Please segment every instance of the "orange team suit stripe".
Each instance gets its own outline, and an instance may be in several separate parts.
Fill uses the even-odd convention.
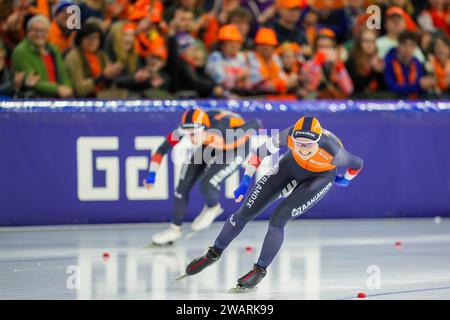
[[[232,117],[234,118],[230,118],[229,123],[230,121],[229,126],[231,128],[233,128],[241,126],[246,123],[245,122],[242,118],[236,118]]]
[[[336,166],[332,164],[334,157],[329,153],[325,150],[320,147],[318,151],[314,156],[307,160],[303,160],[296,152],[292,152],[294,158],[299,166],[306,170],[313,172],[321,172],[330,170],[336,168]],[[288,136],[288,145],[291,150],[294,148],[294,143],[293,145],[292,137]]]
[[[232,150],[240,146],[249,140],[250,136],[249,135],[245,135],[235,141],[229,143],[225,143],[223,137],[206,132],[206,138],[204,142],[204,144],[220,150]]]
[[[152,158],[151,161],[159,164],[161,163],[163,156],[161,154],[157,153],[155,153]]]
[[[293,130],[294,131],[298,130],[302,130],[304,121],[304,118],[301,118],[296,124]]]

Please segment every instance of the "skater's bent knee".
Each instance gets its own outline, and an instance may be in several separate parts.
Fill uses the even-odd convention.
[[[269,222],[270,226],[280,228],[284,228],[289,220],[289,219],[275,215],[273,215],[270,220]]]
[[[255,217],[248,212],[244,210],[240,210],[243,208],[241,207],[233,216],[234,221],[238,221],[237,222],[246,224],[254,218]]]
[[[175,191],[175,193],[176,197],[181,198],[186,198],[190,191],[190,187],[182,185],[178,185]]]
[[[217,192],[216,190],[217,190],[216,186],[213,186],[210,180],[210,179],[203,178],[200,182],[200,190],[203,194],[208,193],[212,192],[210,191]]]

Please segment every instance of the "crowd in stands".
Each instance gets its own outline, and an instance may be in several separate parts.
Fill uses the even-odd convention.
[[[78,0],[0,0],[0,95],[3,99],[18,98],[88,98],[111,99],[140,98],[160,99],[185,98],[259,98],[288,100],[295,99],[339,99],[354,98],[377,99],[449,99],[450,75],[450,0]],[[371,5],[377,5],[380,15],[366,11]]]

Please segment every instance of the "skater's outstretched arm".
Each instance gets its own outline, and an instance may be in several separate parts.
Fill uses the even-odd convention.
[[[174,146],[180,142],[183,137],[182,132],[179,127],[173,131],[169,133],[164,141],[153,155],[150,161],[149,172],[144,182],[144,186],[148,189],[152,189],[151,188],[155,182],[156,174],[159,170],[160,164],[163,158]]]
[[[283,130],[277,135],[273,136],[269,139],[256,150],[250,157],[245,170],[244,176],[239,187],[234,191],[235,201],[240,202],[244,197],[247,191],[250,184],[252,178],[260,164],[264,158],[278,152],[282,147],[286,147],[288,144],[288,137],[291,133],[294,127],[292,126]]]

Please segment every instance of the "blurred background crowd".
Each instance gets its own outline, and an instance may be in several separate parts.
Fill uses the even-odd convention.
[[[18,98],[96,98],[109,99],[136,98],[214,98],[323,99],[362,98],[375,99],[444,99],[449,97],[450,77],[450,0],[89,0],[0,0],[0,95],[3,99]],[[380,27],[373,30],[378,18],[366,12],[369,5],[377,5],[380,10]]]

